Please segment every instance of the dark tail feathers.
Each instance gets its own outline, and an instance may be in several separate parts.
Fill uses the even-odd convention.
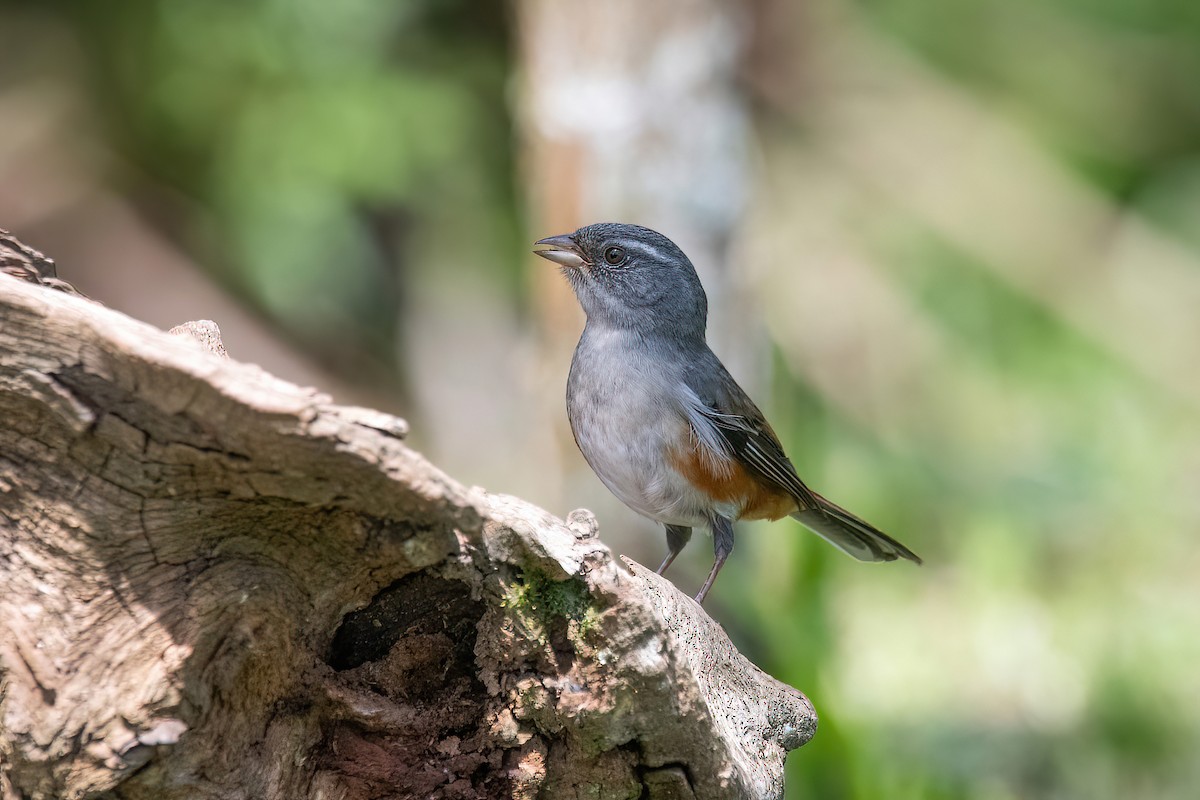
[[[922,560],[908,548],[860,518],[819,495],[815,495],[820,504],[819,508],[806,509],[795,513],[791,516],[841,550],[862,561],[891,561],[901,557],[921,565]]]

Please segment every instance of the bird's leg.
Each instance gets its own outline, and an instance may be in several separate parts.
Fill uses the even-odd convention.
[[[690,540],[692,532],[690,527],[666,524],[665,527],[669,553],[657,570],[657,574],[662,575]]]
[[[714,543],[714,552],[715,558],[713,566],[704,584],[695,598],[696,602],[702,604],[724,563],[733,549],[734,541],[733,523],[722,516],[712,515],[711,526]]]

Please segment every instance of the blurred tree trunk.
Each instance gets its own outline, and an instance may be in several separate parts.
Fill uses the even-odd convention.
[[[223,359],[215,325],[190,323],[171,336],[63,291],[39,256],[0,234],[0,592],[0,798],[69,798],[298,798],[478,800],[497,798],[780,798],[785,754],[811,738],[817,720],[805,696],[765,675],[737,653],[717,624],[667,581],[632,563],[623,567],[597,538],[594,517],[577,511],[564,522],[525,502],[460,485],[405,445],[406,423],[377,411],[333,405],[326,396],[278,380],[256,367]]]
[[[521,0],[518,31],[523,87],[519,112],[533,221],[538,231],[561,233],[598,220],[635,222],[659,229],[677,242],[694,261],[710,293],[721,296],[728,294],[730,245],[746,201],[747,183],[748,117],[736,78],[748,33],[740,4],[723,0],[678,0],[649,4],[632,0],[600,3]],[[552,324],[560,324],[561,309],[570,304],[556,302],[545,313]],[[714,307],[714,333],[725,330],[722,311]],[[543,280],[561,300],[559,284],[543,274]]]

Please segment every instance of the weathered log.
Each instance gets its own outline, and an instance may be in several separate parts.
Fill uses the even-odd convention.
[[[817,720],[808,699],[750,665],[700,607],[653,573],[612,559],[589,512],[575,511],[564,521],[518,499],[459,485],[405,444],[406,423],[381,412],[335,405],[321,393],[282,382],[254,366],[214,355],[221,342],[212,324],[192,326],[201,343],[159,331],[87,300],[0,273],[0,795],[8,798],[572,798],[780,798],[786,752],[811,739]]]

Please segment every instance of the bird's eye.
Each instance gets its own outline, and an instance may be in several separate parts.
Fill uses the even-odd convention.
[[[604,255],[605,261],[611,265],[616,265],[622,262],[625,257],[625,249],[618,247],[610,247],[605,250]]]

